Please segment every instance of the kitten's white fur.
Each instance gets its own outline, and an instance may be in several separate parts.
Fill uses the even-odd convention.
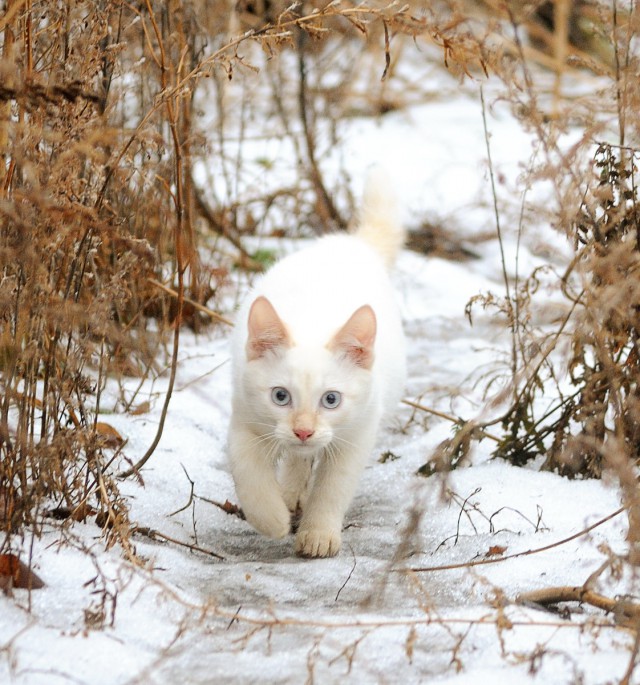
[[[359,225],[354,233],[327,236],[276,263],[256,284],[250,297],[239,313],[233,343],[233,409],[229,432],[229,459],[239,501],[249,523],[264,534],[278,539],[290,533],[292,513],[302,510],[295,543],[296,553],[306,557],[334,556],[340,548],[343,517],[351,501],[361,473],[372,450],[381,418],[395,408],[403,390],[405,378],[404,336],[388,273],[405,237],[383,177],[375,173],[367,181]]]

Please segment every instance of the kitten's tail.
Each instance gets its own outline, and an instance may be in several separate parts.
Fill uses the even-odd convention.
[[[393,192],[388,175],[380,169],[376,167],[368,174],[364,190],[362,203],[356,228],[354,234],[372,246],[380,255],[389,269],[394,264],[398,253],[405,243],[405,231],[399,218],[396,198]]]

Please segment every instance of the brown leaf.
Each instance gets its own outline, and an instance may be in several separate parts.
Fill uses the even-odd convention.
[[[96,510],[89,505],[85,502],[82,502],[76,507],[71,511],[70,516],[74,521],[83,522],[90,516],[96,514]]]
[[[500,556],[504,554],[508,547],[504,546],[495,545],[491,546],[485,555],[485,558],[496,556]]]
[[[41,579],[13,554],[0,554],[0,589],[7,590],[12,588],[27,589],[39,589],[44,587],[44,583]]]
[[[221,507],[225,512],[231,515],[234,515],[244,520],[245,518],[244,512],[242,510],[239,506],[233,503],[228,500],[227,499]]]
[[[107,528],[111,529],[113,526],[116,518],[114,514],[111,510],[103,510],[97,514],[95,521],[96,525],[102,528]]]
[[[110,447],[120,447],[124,442],[124,440],[117,430],[110,425],[104,422],[97,422],[95,426],[96,433],[105,439],[106,444]]]
[[[84,502],[75,507],[60,506],[47,511],[46,515],[58,520],[65,520],[70,518],[75,521],[84,522],[88,516],[96,514],[96,510],[94,509],[85,502]]]
[[[150,401],[144,401],[135,407],[131,409],[130,414],[133,415],[140,415],[145,414],[149,412],[151,408]]]

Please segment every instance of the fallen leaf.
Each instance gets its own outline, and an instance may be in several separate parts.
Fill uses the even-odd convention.
[[[124,440],[117,430],[110,425],[104,422],[97,422],[95,426],[96,433],[105,439],[107,446],[112,447],[120,447],[124,442]]]
[[[70,514],[71,517],[74,521],[83,522],[87,519],[86,518],[95,514],[96,514],[96,510],[89,505],[85,502],[81,503],[72,510]]]
[[[244,520],[245,516],[241,508],[237,505],[233,503],[228,500],[227,499],[221,507],[225,512],[231,515],[235,515]]]
[[[132,409],[131,408],[130,415],[140,415],[145,414],[149,412],[151,408],[150,401],[144,401]]]
[[[25,589],[39,589],[44,587],[44,582],[15,555],[10,554],[0,554],[0,589],[7,590],[12,588]]]
[[[88,516],[96,514],[96,510],[87,504],[86,503],[82,503],[75,507],[60,506],[47,511],[46,515],[58,520],[65,520],[70,518],[75,521],[84,522]]]
[[[506,546],[493,545],[495,546],[491,546],[485,555],[485,558],[490,557],[503,555],[507,548]]]

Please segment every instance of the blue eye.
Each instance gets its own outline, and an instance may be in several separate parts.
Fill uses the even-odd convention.
[[[321,401],[322,406],[328,409],[333,409],[339,406],[341,402],[342,397],[340,392],[331,390],[327,392],[322,396]]]
[[[286,406],[291,403],[291,396],[288,390],[282,387],[274,387],[271,392],[271,398],[274,403],[279,406]]]

